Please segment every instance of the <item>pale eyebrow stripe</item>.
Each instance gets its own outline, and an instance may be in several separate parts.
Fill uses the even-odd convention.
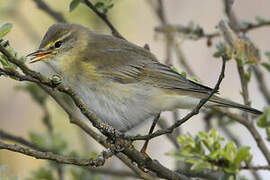
[[[62,40],[71,35],[72,32],[70,32],[66,34],[54,41],[48,44],[46,47],[47,48],[51,47],[51,45],[60,40]]]

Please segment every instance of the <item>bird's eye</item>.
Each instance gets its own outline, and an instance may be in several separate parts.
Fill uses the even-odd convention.
[[[57,41],[55,44],[55,48],[60,48],[63,42],[61,41]]]

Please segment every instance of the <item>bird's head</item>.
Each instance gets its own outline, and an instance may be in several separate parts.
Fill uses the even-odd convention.
[[[31,63],[35,63],[41,61],[48,63],[57,68],[56,66],[65,66],[65,64],[70,64],[71,61],[76,61],[78,55],[87,47],[87,41],[89,34],[89,30],[81,25],[76,24],[72,24],[58,23],[60,24],[55,24],[50,27],[43,38],[39,47],[37,51],[33,52],[26,56],[31,59]],[[57,67],[62,68],[63,67]]]

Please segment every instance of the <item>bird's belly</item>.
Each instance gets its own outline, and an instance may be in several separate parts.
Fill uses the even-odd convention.
[[[151,106],[151,98],[149,94],[149,89],[145,89],[145,87],[136,87],[139,86],[135,84],[125,85],[120,84],[116,85],[112,83],[107,85],[99,86],[92,84],[85,84],[84,82],[84,86],[77,85],[74,89],[78,95],[82,98],[91,111],[97,115],[102,121],[107,123],[117,129],[122,131],[126,131],[134,127],[144,121],[153,117],[159,113],[159,112]]]

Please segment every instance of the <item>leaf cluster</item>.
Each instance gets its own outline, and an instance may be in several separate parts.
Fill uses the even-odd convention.
[[[262,116],[260,116],[259,121],[258,119],[257,126],[258,126],[262,128],[266,128],[265,129],[267,137],[267,140],[270,141],[270,108],[269,108],[265,110]]]
[[[113,9],[114,3],[113,5],[113,0],[99,0],[97,1],[96,1],[94,5],[97,10],[101,13],[106,14],[112,7]],[[69,11],[71,12],[77,8],[79,4],[85,2],[82,0],[72,0],[69,6]]]
[[[250,147],[244,146],[238,148],[234,142],[230,141],[224,145],[223,145],[224,138],[219,136],[216,129],[212,129],[209,133],[204,132],[200,132],[194,137],[188,134],[178,136],[178,141],[181,146],[180,151],[176,153],[169,153],[178,159],[186,162],[191,164],[191,170],[196,171],[200,171],[209,170],[216,171],[221,170],[225,173],[232,174],[237,174],[242,164],[246,166],[250,163],[252,159],[252,155],[250,153]]]

